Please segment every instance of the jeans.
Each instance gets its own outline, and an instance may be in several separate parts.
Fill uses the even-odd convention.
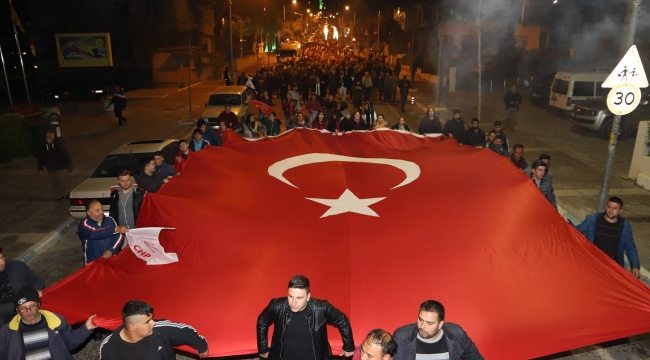
[[[342,85],[339,89],[340,100],[343,101],[346,99],[347,92],[347,88],[343,86]]]
[[[514,130],[515,126],[516,126],[518,109],[516,108],[509,108],[507,111],[508,114],[505,120],[504,128],[511,130]]]

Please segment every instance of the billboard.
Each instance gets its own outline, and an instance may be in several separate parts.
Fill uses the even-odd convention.
[[[59,66],[62,67],[94,67],[113,66],[110,39],[110,33],[80,33],[76,34],[55,34]]]

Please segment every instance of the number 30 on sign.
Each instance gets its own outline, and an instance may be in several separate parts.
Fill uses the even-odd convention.
[[[621,83],[614,87],[609,93],[607,99],[607,106],[612,113],[616,115],[623,115],[628,114],[634,110],[639,105],[641,96],[640,90],[635,84],[627,83]]]

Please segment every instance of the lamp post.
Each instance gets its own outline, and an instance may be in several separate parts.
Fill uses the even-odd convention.
[[[232,0],[230,0],[229,3],[229,20],[230,24],[229,29],[230,27],[230,54],[231,62],[230,70],[231,76],[230,74],[231,81],[231,85],[234,80],[234,54],[233,50],[232,31]]]
[[[353,10],[353,22],[351,34],[351,38],[354,38],[355,34],[356,20],[356,11]],[[350,7],[346,5],[345,8],[346,11],[349,11]]]

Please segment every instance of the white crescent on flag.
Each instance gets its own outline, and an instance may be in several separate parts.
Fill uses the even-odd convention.
[[[382,158],[360,158],[334,154],[320,153],[311,153],[288,158],[277,162],[268,168],[269,175],[295,188],[299,188],[283,177],[284,172],[290,169],[304,165],[334,161],[360,163],[379,164],[387,165],[395,167],[403,171],[406,175],[406,179],[391,189],[402,187],[414,181],[420,176],[421,172],[420,167],[416,164],[412,162],[403,160]]]

